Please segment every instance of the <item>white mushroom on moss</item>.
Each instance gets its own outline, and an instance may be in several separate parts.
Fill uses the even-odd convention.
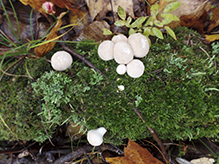
[[[73,61],[72,57],[68,52],[64,51],[58,51],[52,56],[51,60],[51,64],[54,70],[61,71],[63,71],[71,67],[71,65]]]
[[[117,42],[121,42],[122,41],[127,42],[127,37],[126,36],[122,34],[119,34],[117,35],[112,38],[112,42],[117,43]]]
[[[150,46],[149,43],[148,39],[142,34],[138,33],[133,33],[135,34],[131,34],[128,38],[128,42],[131,46],[133,50],[134,54],[135,57],[142,58],[142,57],[146,56],[149,51]]]
[[[99,45],[98,50],[98,54],[101,59],[105,61],[107,61],[113,59],[113,50],[114,44],[113,42],[109,40],[106,40],[104,41]]]
[[[87,139],[89,143],[93,146],[100,146],[103,142],[103,136],[106,132],[107,130],[103,127],[99,127],[101,128],[90,130],[88,131],[87,135]]]
[[[120,42],[117,42],[114,46],[114,51],[113,49],[114,56],[114,60],[119,64],[125,64],[129,63],[132,59],[133,61],[134,54],[133,56],[133,51],[130,45],[126,42],[122,42],[124,41]]]
[[[116,71],[119,75],[121,75],[125,74],[127,69],[126,66],[127,65],[121,64],[117,66]]]
[[[145,67],[142,61],[138,60],[139,59],[135,59],[133,60],[129,63],[127,65],[127,73],[130,77],[134,78],[138,78],[143,75]]]

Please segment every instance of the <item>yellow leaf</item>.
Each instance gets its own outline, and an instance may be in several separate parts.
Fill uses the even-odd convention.
[[[207,42],[212,42],[216,40],[219,40],[219,34],[215,34],[213,35],[204,35]]]

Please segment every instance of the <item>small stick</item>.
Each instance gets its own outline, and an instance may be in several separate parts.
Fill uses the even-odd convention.
[[[94,69],[96,71],[102,74],[105,78],[106,79],[108,79],[104,74],[91,63],[84,57],[80,55],[71,48],[65,45],[63,45],[63,49],[67,51],[76,57],[81,60],[90,67]]]
[[[168,157],[165,149],[162,142],[161,141],[155,131],[155,130],[146,125],[146,127],[149,131],[158,144],[165,158],[163,159],[167,162],[165,163],[169,163],[167,161]],[[141,120],[145,123],[145,121],[136,107],[134,109],[135,112]]]
[[[201,47],[198,47],[209,57],[207,58],[211,59],[210,55]],[[211,61],[215,66],[215,73],[217,71],[216,60],[213,61],[215,62]]]

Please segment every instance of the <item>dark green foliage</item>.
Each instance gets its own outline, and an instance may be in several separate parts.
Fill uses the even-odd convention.
[[[46,136],[43,127],[39,128],[42,124],[39,115],[43,113],[44,122],[51,135],[56,126],[68,121],[75,121],[80,122],[89,129],[103,126],[108,130],[105,139],[106,142],[120,143],[122,138],[131,138],[134,140],[148,137],[152,137],[144,125],[147,125],[155,130],[161,139],[180,139],[206,137],[217,137],[219,130],[218,124],[219,102],[218,100],[219,90],[218,64],[215,68],[215,64],[219,63],[218,59],[213,52],[209,51],[208,47],[202,44],[199,35],[193,31],[186,28],[177,28],[175,31],[178,41],[175,41],[167,35],[163,40],[159,40],[151,46],[149,54],[142,59],[145,65],[145,73],[139,78],[135,79],[131,78],[126,74],[121,76],[116,73],[116,69],[117,65],[114,60],[108,61],[102,61],[97,54],[97,45],[91,45],[87,48],[86,44],[75,46],[75,50],[84,54],[88,60],[104,73],[109,78],[107,79],[92,69],[87,67],[83,62],[75,61],[71,69],[74,75],[70,76],[65,72],[50,71],[42,73],[36,83],[32,84],[33,90],[27,81],[26,87],[19,83],[4,84],[5,87],[1,87],[0,94],[11,95],[0,99],[3,118],[12,131],[19,134],[22,130],[36,135],[19,135],[20,138],[28,140],[33,139],[40,141],[46,140]],[[10,139],[13,135],[5,128],[3,124],[0,124],[3,129],[0,138]],[[146,122],[144,124],[134,111],[136,106]],[[118,91],[118,85],[125,85],[125,91]],[[39,96],[42,104],[42,113],[41,113],[38,101]],[[22,117],[22,122],[17,121],[12,121],[17,117]],[[207,51],[210,57],[209,57],[198,47],[201,47]],[[186,42],[190,43],[189,38],[194,43],[186,45]],[[25,112],[31,113],[27,116]],[[38,139],[40,133],[42,138]],[[48,106],[51,113],[48,113]],[[10,114],[5,116],[8,111]],[[19,127],[25,127],[25,130]],[[11,87],[11,91],[7,90]],[[23,122],[25,119],[27,123]]]

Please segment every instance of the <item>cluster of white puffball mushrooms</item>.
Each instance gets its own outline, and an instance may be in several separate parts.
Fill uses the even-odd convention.
[[[101,59],[105,61],[111,60],[113,59],[119,64],[116,69],[117,73],[121,75],[126,73],[126,71],[128,75],[133,78],[137,78],[143,75],[145,67],[142,61],[134,58],[142,58],[147,55],[148,51],[149,53],[149,48],[150,48],[148,39],[142,34],[138,33],[133,33],[135,34],[131,34],[128,38],[124,35],[122,34],[117,35],[112,38],[112,40],[106,40],[101,43],[98,48],[98,54]]]

